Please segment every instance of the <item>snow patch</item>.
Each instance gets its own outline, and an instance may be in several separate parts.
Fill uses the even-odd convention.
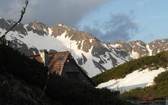
[[[123,47],[119,44],[115,44],[113,45],[112,46],[112,47],[117,48]]]
[[[137,70],[129,74],[124,78],[115,80],[116,79],[111,80],[107,82],[102,83],[97,86],[97,88],[107,88],[111,90],[118,90],[122,93],[123,92],[128,91],[132,89],[140,87],[143,88],[147,86],[153,85],[154,81],[153,81],[156,76],[157,78],[158,74],[159,74],[165,71],[167,71],[163,68],[158,68],[160,69],[150,71],[149,69],[141,70],[143,71]]]
[[[59,23],[58,26],[60,26],[60,27],[64,25]]]
[[[154,55],[152,53],[152,51],[149,46],[148,44],[146,47],[149,53],[149,57],[150,56]]]
[[[50,36],[51,34],[52,36],[52,29],[50,28],[48,28]]]
[[[90,41],[91,44],[93,41],[93,39],[88,40]]]
[[[135,59],[139,58],[140,55],[136,52],[132,51],[132,54],[131,52],[130,56]]]

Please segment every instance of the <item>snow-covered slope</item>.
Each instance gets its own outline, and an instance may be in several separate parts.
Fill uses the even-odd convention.
[[[15,27],[12,31],[10,31],[6,37],[6,39],[10,41],[10,46],[14,48],[27,55],[38,54],[40,53],[40,51],[45,49],[50,52],[53,51],[70,51],[72,55],[75,59],[76,61],[88,74],[91,77],[101,73],[111,68],[121,64],[131,59],[127,53],[119,49],[109,49],[106,45],[96,38],[90,34],[85,32],[79,31],[62,24],[58,24],[52,27],[48,27],[44,24],[38,21],[37,21],[25,25],[21,23]],[[13,25],[14,21],[10,20],[6,20],[2,18],[0,18],[0,30],[1,34],[0,35],[3,35],[6,31],[8,29]]]
[[[131,90],[132,89],[140,87],[143,88],[147,86],[153,85],[154,83],[154,81],[153,81],[156,76],[157,78],[157,75],[167,70],[163,68],[160,68],[156,70],[143,69],[145,70],[137,70],[129,74],[124,78],[118,79],[116,80],[114,79],[107,82],[102,83],[97,86],[97,88],[107,88],[111,90],[119,90],[122,94],[122,92]]]

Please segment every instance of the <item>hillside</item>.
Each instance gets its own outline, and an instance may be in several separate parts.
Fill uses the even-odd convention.
[[[164,80],[164,82],[168,80],[167,77],[168,76],[166,70],[167,72],[168,62],[168,51],[164,52],[162,52],[154,56],[148,56],[133,60],[123,64],[115,68],[114,68],[92,78],[94,82],[99,83],[98,88],[104,88],[106,87],[113,90],[120,90],[121,92],[128,91],[135,88],[140,87],[142,88],[156,84],[156,86],[162,84],[162,80]],[[164,90],[160,89],[156,91],[160,91],[162,92],[166,90]],[[160,73],[162,73],[160,77],[157,77]],[[167,92],[166,95],[168,95]],[[157,78],[155,78],[156,76]],[[166,88],[166,85],[165,86]]]
[[[110,105],[129,105],[129,103],[127,103],[118,99],[118,92],[112,92],[106,89],[95,89],[95,88],[77,81],[67,78],[63,78],[59,76],[52,74],[48,74],[48,69],[38,62],[37,61],[28,59],[25,55],[23,55],[16,50],[14,50],[11,48],[0,44],[0,104],[3,105]]]
[[[105,82],[109,80],[114,79],[124,78],[127,74],[131,73],[136,70],[139,69],[137,70],[142,70],[147,68],[156,69],[154,68],[164,67],[164,68],[168,66],[168,51],[164,52],[162,52],[154,56],[146,56],[138,59],[132,60],[128,62],[118,66],[118,67],[113,68],[105,72],[94,77],[93,78],[94,81],[99,84],[100,83]]]

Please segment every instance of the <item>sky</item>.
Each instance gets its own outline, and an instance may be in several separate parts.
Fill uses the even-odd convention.
[[[22,23],[26,24],[30,22],[36,21],[40,21],[50,27],[54,26],[56,24],[61,23],[76,29],[90,33],[102,41],[113,42],[117,40],[122,40],[126,42],[134,40],[141,40],[147,43],[151,42],[158,39],[168,38],[168,8],[167,3],[168,5],[168,0],[30,0],[25,14],[23,18]],[[20,12],[24,5],[24,0],[1,0],[0,7],[0,17],[7,19],[11,19],[17,21],[20,16]]]

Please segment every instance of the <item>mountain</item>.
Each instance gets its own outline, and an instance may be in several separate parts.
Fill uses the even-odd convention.
[[[144,43],[144,42],[139,40],[135,41],[131,41],[127,43],[121,40],[119,40],[111,44],[112,43],[108,44],[108,46],[112,46],[112,48],[118,48],[122,49],[122,50],[127,52],[133,59],[135,59],[146,56],[150,56],[155,55],[160,52],[165,51],[167,51],[168,49],[168,39],[160,39],[153,41],[147,44],[148,43]]]
[[[57,51],[70,51],[72,55],[75,59],[78,64],[87,72],[90,77],[94,76],[103,72],[111,68],[121,64],[131,59],[129,55],[124,51],[120,49],[114,48],[109,49],[106,44],[102,42],[90,34],[85,32],[79,31],[75,29],[62,24],[56,24],[56,25],[52,27],[48,27],[44,24],[38,21],[35,21],[25,25],[21,23],[17,25],[14,29],[10,31],[6,37],[6,39],[10,41],[10,46],[14,48],[27,55],[32,55],[39,54],[41,50],[47,50],[48,52]],[[0,18],[0,31],[2,36],[6,31],[8,29],[14,24],[14,21],[10,20],[6,20],[2,18]]]
[[[92,77],[103,72],[133,59],[148,55],[152,55],[165,50],[168,50],[168,39],[158,40],[147,44],[141,41],[132,41],[127,43],[123,41],[120,40],[113,43],[102,42],[98,39],[92,35],[86,32],[80,31],[62,24],[56,24],[55,26],[51,27],[47,27],[44,23],[37,21],[26,24],[19,23],[14,29],[10,31],[6,37],[6,39],[10,41],[10,46],[18,50],[26,55],[35,55],[40,53],[44,49],[48,51],[49,52],[58,51],[70,51],[72,55],[75,59],[78,64],[87,72],[90,77]],[[7,20],[3,18],[0,18],[0,35],[3,35],[6,31],[8,29],[14,24],[14,20]]]

